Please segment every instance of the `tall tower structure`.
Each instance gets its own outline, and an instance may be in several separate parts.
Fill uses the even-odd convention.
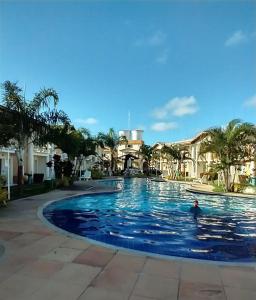
[[[140,153],[140,149],[143,144],[143,130],[138,129],[128,130],[130,129],[126,130],[120,130],[119,133],[119,137],[126,137],[127,141],[127,143],[120,144],[118,147],[118,153],[119,163],[118,165],[119,169],[124,170],[128,168],[126,167],[134,168],[142,170],[142,159]]]

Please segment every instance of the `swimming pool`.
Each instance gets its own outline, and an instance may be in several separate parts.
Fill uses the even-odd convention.
[[[197,195],[203,214],[195,220],[189,209],[193,203],[195,195],[186,191],[184,184],[165,182],[154,182],[144,179],[126,179],[123,183],[123,191],[117,193],[80,196],[53,202],[43,208],[43,215],[49,222],[62,229],[75,234],[115,246],[164,255],[208,260],[232,262],[256,262],[256,200],[243,198],[218,196]],[[110,186],[115,183],[109,182]]]

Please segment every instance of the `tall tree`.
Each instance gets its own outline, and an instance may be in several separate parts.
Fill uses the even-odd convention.
[[[208,139],[202,142],[200,149],[200,155],[204,154],[208,152],[216,153],[217,158],[216,169],[223,171],[225,187],[226,191],[232,191],[233,189],[231,175],[231,169],[232,165],[236,169],[240,165],[247,159],[252,159],[252,157],[247,157],[250,155],[250,151],[248,151],[248,147],[255,147],[256,135],[256,129],[254,125],[250,123],[244,122],[238,119],[235,119],[230,121],[226,127],[217,127],[206,130],[206,132],[208,135]]]
[[[4,126],[8,126],[9,130],[9,137],[8,144],[13,145],[16,149],[16,154],[18,165],[18,184],[20,185],[22,181],[24,161],[24,150],[27,145],[32,142],[39,145],[43,136],[47,134],[51,125],[58,124],[69,123],[69,119],[63,111],[57,110],[57,106],[59,99],[57,92],[52,89],[41,89],[30,102],[26,100],[22,90],[17,84],[6,80],[2,85],[3,91],[3,96],[2,100],[3,108],[1,111],[1,118],[4,122]]]
[[[110,128],[108,133],[104,133],[102,132],[98,133],[97,140],[100,146],[101,145],[102,147],[106,147],[109,149],[110,153],[110,167],[113,172],[115,168],[115,161],[117,158],[117,146],[123,143],[127,143],[127,140],[125,136],[123,136],[119,137],[117,133],[115,132],[113,128]]]
[[[144,161],[144,165],[143,169],[145,170],[142,170],[148,174],[149,174],[149,168],[152,160],[153,152],[153,147],[149,146],[151,145],[142,144],[142,146],[141,146],[139,151],[141,156],[143,157]]]
[[[72,126],[66,125],[56,125],[51,127],[48,133],[45,137],[45,142],[50,142],[54,144],[56,148],[60,149],[65,153],[67,153],[69,158],[72,159],[81,155],[85,156],[94,155],[96,154],[96,139],[90,134],[89,130],[84,128],[76,129]]]
[[[75,129],[74,126],[62,125],[63,126],[57,125],[51,127],[51,129],[45,139],[55,145],[55,147],[60,149],[67,154],[69,159],[76,162],[74,169],[74,174],[78,174],[77,173],[82,163],[84,157],[91,155],[97,155],[96,150],[97,144],[97,140],[90,134],[89,130],[85,128]]]
[[[181,173],[181,169],[182,163],[187,160],[192,160],[192,159],[190,155],[188,147],[186,145],[178,144],[173,144],[171,145],[164,145],[162,149],[161,148],[161,153],[165,155],[167,159],[169,159],[173,162],[175,161],[177,164],[177,170],[180,175]]]

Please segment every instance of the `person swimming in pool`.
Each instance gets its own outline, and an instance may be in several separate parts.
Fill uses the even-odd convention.
[[[196,200],[195,199],[194,204],[195,205],[190,208],[190,212],[194,214],[194,219],[196,219],[202,212],[201,208],[199,206],[198,200]]]

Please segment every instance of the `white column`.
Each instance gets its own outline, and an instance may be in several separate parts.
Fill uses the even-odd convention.
[[[162,169],[162,157],[160,153],[160,166],[159,167],[160,171],[164,171]]]
[[[27,147],[28,151],[28,165],[27,163],[28,169],[28,174],[31,174],[33,177],[34,169],[34,146],[32,142],[29,142],[28,145],[28,149]]]
[[[54,164],[54,162],[53,157],[55,153],[54,144],[51,144],[50,147],[50,153],[49,157],[52,162],[52,165],[50,169],[50,177],[51,179],[55,179]]]
[[[47,144],[47,148],[48,154],[46,157],[46,163],[47,163],[51,160],[51,156],[50,154],[51,150],[50,146],[51,148],[50,144]],[[50,168],[46,166],[46,179],[49,179],[47,180],[51,179],[50,172]]]
[[[10,155],[10,161],[9,159],[10,163],[10,183],[12,186],[13,182],[13,157],[14,156]]]
[[[46,166],[46,177],[47,179],[51,179],[50,176],[50,168]],[[48,163],[51,159],[50,155],[47,155],[46,158],[46,163]]]
[[[198,176],[197,172],[198,174],[198,157],[197,150],[197,146],[195,146],[195,175],[196,179]]]

